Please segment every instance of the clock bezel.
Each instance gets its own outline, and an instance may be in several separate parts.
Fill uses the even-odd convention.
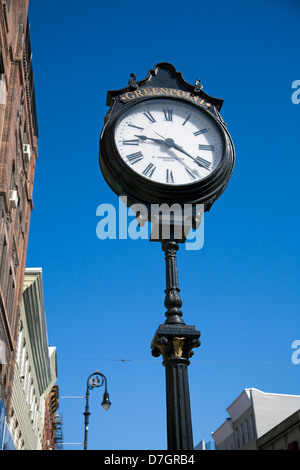
[[[205,210],[209,209],[214,201],[220,196],[226,187],[234,167],[234,147],[230,136],[222,121],[210,111],[193,103],[175,96],[149,96],[126,104],[114,110],[104,127],[100,139],[100,165],[103,176],[110,187],[118,196],[127,196],[131,201],[148,204],[160,204],[164,203],[171,204],[205,204]],[[122,116],[142,102],[157,101],[163,99],[170,102],[181,102],[192,108],[197,112],[204,113],[213,123],[219,131],[223,142],[223,153],[219,163],[212,173],[198,181],[180,185],[171,184],[154,181],[139,174],[126,163],[120,154],[115,143],[115,132],[116,126]]]

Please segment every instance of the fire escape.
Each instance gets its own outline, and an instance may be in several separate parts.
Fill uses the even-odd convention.
[[[53,429],[53,434],[54,450],[63,450],[63,429],[62,431],[63,425],[63,419],[62,414],[56,413],[54,414],[52,423]]]

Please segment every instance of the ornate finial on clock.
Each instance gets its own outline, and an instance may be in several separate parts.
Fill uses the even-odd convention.
[[[130,77],[132,78],[129,80],[128,85],[132,88],[137,89],[138,87],[138,85],[136,79],[136,75],[132,73],[131,73]]]
[[[200,84],[200,81],[202,80],[198,79],[197,79],[195,83],[194,93],[195,91],[195,93],[199,93],[203,88],[203,85]]]

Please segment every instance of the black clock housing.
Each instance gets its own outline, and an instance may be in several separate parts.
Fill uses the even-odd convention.
[[[235,160],[235,152],[232,140],[227,130],[226,125],[219,112],[223,104],[223,100],[211,97],[204,92],[198,79],[194,86],[186,82],[180,73],[170,63],[158,63],[148,74],[144,80],[137,82],[136,77],[132,74],[128,86],[118,91],[109,91],[107,97],[107,104],[110,108],[106,116],[100,139],[100,150],[99,157],[101,171],[107,183],[118,196],[126,196],[130,204],[142,203],[148,207],[152,204],[192,204],[192,205],[203,204],[207,212],[225,189],[233,172]],[[216,124],[223,142],[223,154],[220,162],[216,169],[205,178],[192,184],[173,186],[149,180],[139,175],[128,166],[120,156],[115,144],[114,134],[117,122],[122,115],[141,101],[152,100],[164,97],[173,100],[181,100],[205,114]]]

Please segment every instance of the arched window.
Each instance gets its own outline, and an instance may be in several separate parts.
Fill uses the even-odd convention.
[[[21,379],[22,377],[24,378],[25,367],[26,353],[26,343],[25,339],[23,339],[22,350],[21,358],[20,371],[20,375]]]
[[[15,163],[13,160],[12,166],[11,177],[10,186],[10,190],[14,190],[16,185],[15,178]]]

